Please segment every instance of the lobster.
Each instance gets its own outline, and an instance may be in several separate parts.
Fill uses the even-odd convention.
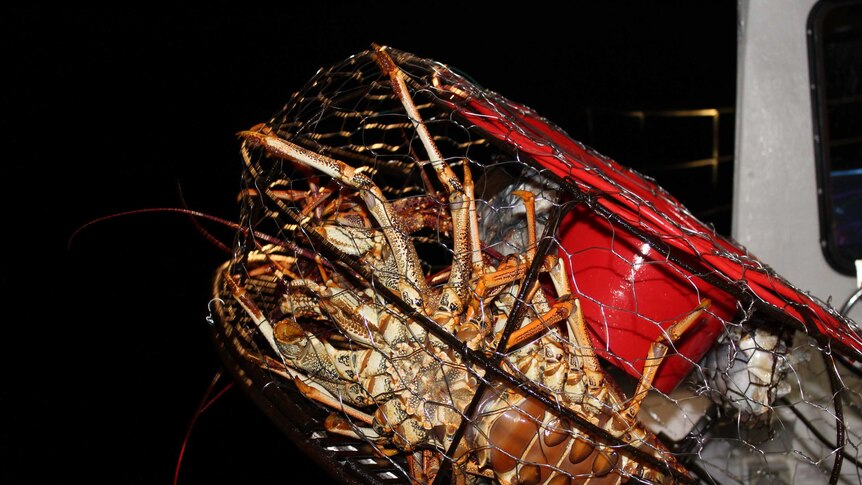
[[[214,294],[220,330],[247,360],[276,379],[292,383],[301,395],[330,409],[325,431],[370,443],[381,456],[405,455],[409,478],[423,484],[450,476],[455,483],[491,481],[507,484],[621,483],[627,481],[686,484],[695,480],[675,454],[637,418],[648,392],[673,390],[743,308],[803,331],[854,360],[862,356],[862,340],[849,320],[786,282],[734,242],[718,235],[652,182],[579,143],[528,108],[475,85],[442,64],[376,44],[370,49],[319,73],[269,122],[240,133],[244,171],[243,210],[233,258],[216,271]],[[596,271],[607,271],[627,281],[614,296],[596,287]],[[659,315],[637,310],[651,297],[670,309]],[[751,398],[766,407],[775,395]]]

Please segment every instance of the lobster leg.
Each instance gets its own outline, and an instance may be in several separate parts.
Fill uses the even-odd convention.
[[[398,283],[391,289],[397,291],[403,300],[418,310],[424,309],[423,297],[428,291],[419,258],[408,234],[401,229],[400,219],[394,216],[394,211],[379,187],[366,175],[343,162],[322,155],[278,137],[266,127],[258,127],[254,129],[238,133],[249,145],[263,148],[269,154],[314,168],[358,190],[369,211],[379,224],[393,253],[393,258],[400,276]]]
[[[549,311],[512,333],[508,342],[508,349],[535,336],[546,329],[550,326],[567,319],[577,305],[574,299],[568,299],[556,302]]]
[[[297,377],[295,377],[294,382],[298,389],[305,397],[321,403],[334,409],[337,409],[352,417],[361,421],[368,426],[374,421],[372,416],[344,403],[345,402],[334,397],[329,392],[307,384]],[[345,435],[343,423],[327,419],[326,428],[330,431]]]
[[[651,344],[644,369],[632,399],[625,403],[619,415],[621,420],[612,420],[611,433],[619,436],[633,428],[637,422],[637,415],[643,400],[650,389],[658,368],[666,356],[669,344],[673,344],[698,321],[704,310],[710,305],[710,301],[705,299],[688,315],[674,324],[662,335]],[[600,402],[608,402],[614,405],[623,406],[623,399],[609,388],[603,386],[604,374],[594,350],[584,321],[579,302],[575,300],[576,309],[567,320],[569,335],[579,350],[578,358],[587,381],[589,396],[600,397]],[[565,296],[571,294],[569,280],[561,261],[559,259],[550,274],[558,293]],[[607,399],[602,398],[607,394]]]
[[[405,75],[388,54],[383,47],[375,45],[375,58],[382,72],[389,76],[394,94],[399,98],[413,126],[423,145],[438,179],[448,192],[453,226],[453,259],[449,281],[444,288],[439,302],[432,316],[439,323],[450,322],[453,316],[461,313],[468,295],[468,283],[471,271],[481,259],[478,237],[478,222],[470,219],[476,219],[475,202],[473,198],[473,183],[468,162],[464,162],[464,180],[463,184],[442,156],[409,93],[405,80]]]
[[[275,341],[273,327],[269,320],[264,314],[253,300],[248,294],[246,289],[239,285],[234,277],[228,272],[227,265],[219,271],[223,271],[223,280],[234,298],[246,312],[261,333],[273,349],[278,353],[278,347]]]
[[[508,259],[497,267],[494,272],[481,275],[474,291],[474,301],[468,308],[465,320],[469,322],[473,321],[481,310],[481,306],[488,290],[507,285],[523,278],[532,262],[536,252],[535,203],[535,195],[528,191],[514,191],[513,194],[520,197],[524,201],[527,221],[528,237],[527,259]],[[560,321],[559,318],[550,323],[549,319],[555,313],[559,313],[559,308],[548,312],[542,317],[527,325],[533,330],[521,329],[521,334],[531,332],[526,336],[519,338],[510,338],[510,346],[515,344],[535,334],[540,329],[547,325]],[[546,262],[546,268],[551,266],[552,257],[547,257]]]
[[[372,347],[381,343],[383,338],[379,310],[368,301],[362,295],[333,286],[322,286],[310,280],[292,280],[289,285],[289,290],[296,290],[304,293],[308,292],[314,295],[314,301],[310,304],[300,296],[294,296],[292,291],[287,292],[281,303],[281,307],[284,312],[295,315],[304,310],[313,312],[321,316],[330,318],[343,334],[353,341],[365,346]]]
[[[643,400],[652,386],[653,381],[660,365],[665,359],[669,346],[673,344],[699,320],[703,312],[712,304],[708,299],[704,299],[691,313],[668,328],[666,333],[659,336],[655,341],[651,343],[641,377],[634,395],[627,405],[626,414],[631,420],[635,420]]]
[[[526,218],[528,237],[527,259],[530,263],[534,259],[536,252],[536,241],[537,243],[536,230],[535,201],[535,196],[532,192],[521,190],[512,191],[512,195],[516,195],[522,199],[525,205]]]

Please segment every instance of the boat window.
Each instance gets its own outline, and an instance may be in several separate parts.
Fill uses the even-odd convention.
[[[808,29],[815,149],[820,210],[821,242],[826,258],[834,269],[845,274],[855,274],[854,261],[862,258],[862,1],[845,1],[819,1],[810,12]]]

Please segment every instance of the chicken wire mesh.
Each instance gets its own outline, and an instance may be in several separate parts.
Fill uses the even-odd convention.
[[[443,64],[377,46],[317,73],[269,122],[244,133],[242,212],[233,258],[218,270],[215,284],[216,338],[240,381],[308,454],[339,469],[333,473],[343,482],[592,483],[796,483],[804,480],[858,483],[859,371],[855,364],[862,348],[855,324],[792,286],[735,243],[716,234],[650,180],[590,150],[529,109],[471,83]]]

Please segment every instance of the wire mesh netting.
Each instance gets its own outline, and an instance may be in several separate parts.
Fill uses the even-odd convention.
[[[862,342],[854,323],[792,286],[735,243],[716,234],[650,180],[590,150],[529,109],[471,83],[443,64],[377,46],[317,73],[270,122],[243,133],[243,210],[233,258],[218,271],[215,283],[216,338],[239,379],[282,428],[316,460],[338,466],[337,477],[344,482],[529,483],[727,483],[862,482],[858,469],[859,359]]]

